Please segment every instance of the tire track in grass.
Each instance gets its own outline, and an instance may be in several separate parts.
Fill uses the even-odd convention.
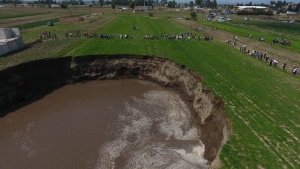
[[[264,144],[268,145],[269,148],[269,146],[276,147],[274,144],[273,146],[271,142],[266,136],[262,136],[262,135],[257,133],[258,137],[259,135],[262,141],[263,139],[264,143]],[[300,140],[296,137],[295,136],[292,132],[293,131],[288,131],[287,129],[283,128],[283,130],[287,133],[288,133],[289,136],[293,138],[297,141],[298,141]],[[278,149],[276,149],[277,153],[281,155],[281,157],[285,159],[291,166],[295,167],[290,161],[290,160],[283,155],[282,154]],[[292,148],[286,144],[284,145],[286,146],[284,150],[284,151],[288,150],[286,149],[291,150],[286,152],[292,152],[290,151],[294,152],[294,155],[291,157],[300,156],[294,151],[292,151]],[[265,115],[266,115],[259,107],[255,106],[253,107],[256,109]],[[251,100],[247,99],[246,100],[252,104],[253,102]],[[253,118],[253,120],[257,120],[255,119]],[[254,130],[253,128],[250,130]],[[271,119],[273,120],[272,117]],[[275,120],[274,122],[276,122]],[[247,124],[249,124],[248,122]],[[286,128],[288,128],[287,126]]]
[[[243,121],[250,130],[260,141],[273,155],[278,157],[279,156],[283,159],[291,166],[294,168],[295,167],[287,158],[282,155],[279,154],[282,154],[278,151],[276,151],[277,153],[274,152],[266,142],[268,140],[265,140],[263,136],[257,133],[250,125],[248,121],[247,121],[241,116],[236,113],[234,113],[239,119]]]

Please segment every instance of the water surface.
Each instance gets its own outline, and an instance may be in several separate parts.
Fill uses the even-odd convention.
[[[207,161],[203,159],[204,145],[199,141],[200,131],[192,123],[189,106],[181,99],[178,93],[146,81],[132,80],[118,80],[116,81],[97,81],[65,86],[47,95],[41,99],[12,112],[0,119],[0,168],[15,169],[26,169],[41,168],[46,169],[89,168],[94,169],[131,168],[163,168],[194,169],[207,168]]]

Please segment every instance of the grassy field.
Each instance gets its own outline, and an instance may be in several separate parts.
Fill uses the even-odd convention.
[[[278,47],[296,52],[300,53],[300,37],[298,32],[299,32],[300,25],[299,23],[295,24],[284,24],[279,22],[261,21],[244,21],[240,20],[228,22],[218,22],[216,21],[206,22],[202,20],[197,21],[201,24],[213,27],[224,30],[224,29],[229,32],[236,34],[238,36],[249,37],[249,35],[253,35],[253,39],[257,40],[259,39],[257,38],[264,37],[265,41],[261,43],[264,43],[271,44],[272,40],[276,38],[281,39],[282,37],[292,42],[292,46],[275,45]]]
[[[221,154],[221,158],[224,164],[222,168],[257,168],[261,167],[268,168],[299,168],[300,164],[298,151],[300,150],[299,141],[299,125],[298,121],[300,108],[297,103],[300,101],[298,84],[300,79],[289,74],[277,68],[271,67],[260,61],[244,55],[233,49],[218,42],[210,42],[190,40],[191,41],[168,41],[164,39],[156,40],[136,39],[100,39],[86,39],[79,42],[74,46],[65,51],[64,55],[72,55],[74,56],[105,53],[109,54],[128,53],[160,56],[174,60],[179,63],[187,65],[189,68],[198,72],[204,77],[204,84],[213,92],[215,96],[223,98],[226,102],[226,111],[232,121],[234,134],[230,140],[224,147]],[[139,16],[127,15],[122,15],[112,23],[100,29],[98,33],[115,33],[139,35],[159,35],[163,33],[177,34],[181,32],[189,32],[187,28],[177,24],[172,21],[157,17],[151,18],[146,15]],[[139,26],[140,31],[131,30],[133,26]]]
[[[14,28],[18,28],[19,30],[23,30],[37,27],[46,25],[48,21],[49,22],[50,22],[54,23],[59,22],[59,18],[53,18],[55,19],[51,19],[39,21],[30,23],[23,24],[21,25],[15,25],[10,27]]]
[[[44,13],[30,13],[28,14],[21,14],[7,15],[2,15],[1,14],[0,19],[6,19],[17,18],[22,17],[33,16],[42,14],[46,14]]]
[[[83,32],[95,32],[100,27],[108,23],[116,17],[113,15],[104,15],[96,20],[95,22],[89,23],[56,23],[55,26],[45,26],[47,25],[35,27],[21,32],[22,37],[24,42],[28,43],[39,39],[39,34],[45,31],[50,31],[53,35],[53,33],[57,35],[58,39],[54,40],[43,40],[43,42],[16,52],[9,53],[6,55],[0,57],[0,70],[4,69],[8,67],[16,65],[21,63],[39,59],[46,58],[52,58],[62,54],[63,51],[82,39],[78,39],[70,38],[66,39],[65,34],[70,32],[75,33],[78,31]]]
[[[299,76],[292,76],[291,73],[274,67],[247,55],[243,54],[229,46],[216,41],[207,41],[187,40],[183,41],[175,40],[168,40],[161,38],[158,40],[152,40],[142,39],[143,35],[155,35],[160,37],[162,33],[177,34],[181,32],[190,32],[189,28],[174,21],[173,19],[179,16],[188,15],[187,13],[175,13],[169,12],[159,14],[154,13],[154,17],[150,17],[146,14],[112,14],[102,18],[98,22],[92,23],[96,29],[97,33],[114,34],[122,34],[133,35],[135,39],[103,39],[97,38],[76,40],[72,42],[67,42],[71,39],[63,39],[60,41],[45,41],[50,46],[62,46],[65,42],[71,45],[55,50],[50,57],[74,56],[100,54],[134,54],[153,55],[168,58],[186,66],[202,75],[204,78],[203,84],[209,88],[215,96],[222,98],[226,103],[226,112],[232,121],[233,131],[233,135],[223,148],[221,154],[221,159],[223,163],[222,168],[231,168],[235,169],[246,168],[300,168],[300,143],[299,116],[300,108],[299,104],[300,98]],[[90,25],[66,25],[60,24],[56,29],[62,29],[64,34],[66,31],[78,26],[78,29],[86,30]],[[16,57],[12,54],[4,57],[0,57],[0,61],[3,65],[6,62],[14,64],[12,58],[18,59],[26,56],[26,54]],[[231,25],[224,24],[228,29],[233,28],[237,31],[242,30],[239,35],[251,33],[246,28],[238,27]],[[25,32],[24,37],[29,35],[34,31],[39,32],[46,27],[37,27],[32,31]],[[139,30],[132,30],[133,26],[139,27]],[[265,32],[265,37],[273,36]],[[105,24],[111,21],[113,21],[109,24]],[[116,19],[111,18],[113,15]],[[197,32],[197,36],[201,35]]]

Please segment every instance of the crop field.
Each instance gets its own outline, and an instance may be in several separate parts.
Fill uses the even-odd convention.
[[[300,104],[300,79],[299,75],[292,76],[289,68],[286,72],[280,68],[268,65],[264,62],[245,54],[221,41],[215,40],[211,41],[195,40],[167,40],[161,37],[162,33],[171,34],[187,33],[191,31],[191,25],[206,25],[206,32],[194,32],[197,36],[217,35],[211,31],[207,31],[213,27],[217,27],[232,34],[231,28],[236,35],[246,38],[251,32],[254,36],[260,36],[261,31],[250,29],[232,24],[216,23],[199,21],[178,22],[177,17],[189,16],[189,13],[157,12],[150,18],[147,13],[136,14],[128,13],[120,13],[105,14],[97,21],[87,24],[66,24],[60,23],[51,28],[45,26],[32,28],[25,32],[22,36],[30,42],[30,36],[37,36],[42,31],[47,29],[58,34],[60,38],[56,40],[47,40],[28,49],[0,57],[1,69],[5,68],[6,63],[9,66],[39,58],[40,51],[44,49],[45,53],[40,53],[40,58],[106,54],[138,54],[159,56],[173,60],[200,74],[204,78],[203,83],[214,95],[223,99],[226,103],[226,112],[232,122],[233,134],[229,140],[222,149],[220,157],[222,161],[222,168],[231,168],[235,169],[246,168],[300,168],[300,122]],[[64,34],[69,31],[78,31],[76,30],[97,32],[99,34],[112,34],[133,35],[133,39],[122,39],[118,38],[110,39],[93,38],[69,39],[64,38]],[[295,57],[300,56],[300,51],[295,48],[300,44],[294,43],[290,48],[279,47],[275,50],[282,50],[287,54],[292,53]],[[269,38],[279,34],[274,27],[275,33],[263,32],[264,37]],[[145,35],[159,36],[158,40],[143,39]],[[46,56],[47,50],[53,50],[50,54]],[[135,25],[140,30],[132,30]],[[296,57],[294,63],[300,63]],[[259,29],[266,30],[262,25]],[[252,45],[263,46],[259,43]],[[289,57],[285,55],[281,58]]]

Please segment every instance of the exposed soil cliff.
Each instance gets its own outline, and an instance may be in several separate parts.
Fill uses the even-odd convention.
[[[189,70],[184,66],[163,58],[145,56],[127,55],[104,55],[100,56],[67,57],[56,59],[47,59],[35,61],[8,68],[0,72],[0,109],[4,109],[22,101],[37,95],[44,95],[48,92],[65,85],[81,82],[94,80],[117,79],[133,78],[138,79],[149,80],[181,92],[183,97],[190,102],[194,110],[193,115],[201,129],[201,139],[205,146],[205,158],[210,162],[210,168],[214,168],[218,163],[218,155],[222,147],[229,138],[231,133],[231,123],[224,111],[224,101],[213,96],[201,83],[202,79],[200,75],[194,72]],[[2,112],[0,116],[4,116],[6,112]]]

